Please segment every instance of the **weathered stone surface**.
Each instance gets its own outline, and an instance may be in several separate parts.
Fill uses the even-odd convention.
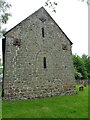
[[[48,14],[43,7],[36,12],[32,15],[23,21],[11,30],[5,35],[6,37],[5,61],[4,76],[4,82],[3,86],[4,90],[4,95],[3,99],[9,100],[26,99],[30,99],[43,97],[47,97],[60,95],[71,94],[75,93],[75,83],[73,65],[71,51],[71,43],[62,31]],[[43,59],[46,58],[46,68],[44,68],[44,63]],[[42,35],[42,28],[44,28],[44,38]],[[43,18],[44,22],[43,23],[41,19],[39,18]]]

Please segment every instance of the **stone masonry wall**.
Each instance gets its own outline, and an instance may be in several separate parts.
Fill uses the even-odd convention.
[[[59,28],[43,8],[41,8],[31,16],[16,26],[16,27],[6,34],[6,42],[5,63],[5,69],[4,74],[5,72],[4,81],[4,99],[11,100],[25,99],[29,99],[43,97],[60,95],[71,94],[76,92],[75,87],[75,82],[73,66],[71,51],[71,46],[70,42]],[[47,66],[45,69],[44,66],[43,60],[45,56],[46,60],[46,64]],[[13,45],[13,44],[15,40],[19,41],[20,45]],[[44,28],[44,36],[43,38],[42,32],[42,28]],[[63,51],[63,45],[65,49]]]

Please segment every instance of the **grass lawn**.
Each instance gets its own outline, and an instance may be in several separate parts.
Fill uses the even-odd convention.
[[[0,120],[1,120],[2,116],[2,101],[0,99]]]
[[[85,87],[84,91],[79,91],[78,94],[62,96],[47,98],[34,99],[30,100],[16,101],[3,101],[3,115],[2,113],[3,118],[88,118],[88,87],[89,86]],[[78,90],[78,87],[77,88]]]
[[[2,116],[2,101],[0,101],[0,120],[1,120]]]

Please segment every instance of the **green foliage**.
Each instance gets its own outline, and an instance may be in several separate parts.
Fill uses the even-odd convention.
[[[0,68],[0,74],[2,74],[2,68]]]
[[[0,67],[2,65],[1,62],[1,57],[0,60]]]
[[[83,61],[84,61],[87,73],[88,73],[88,77],[90,78],[90,57],[86,56],[88,55],[83,54],[82,57]]]
[[[81,57],[77,55],[73,55],[73,60],[75,72],[75,78],[77,79],[81,79],[79,78],[83,79],[87,79],[89,74],[90,74],[90,68],[88,68],[88,64],[90,67],[90,57],[89,57],[86,55],[82,55],[82,57]]]
[[[55,2],[51,2],[51,0],[47,0],[45,3],[45,6],[49,6],[47,7],[52,8],[52,12],[55,12],[56,14],[56,8],[55,8],[58,4]]]
[[[0,0],[0,19],[2,23],[6,23],[10,15],[10,13],[7,13],[8,7],[9,9],[11,5],[4,0]]]
[[[3,14],[5,15],[1,15],[2,19],[2,23],[6,23],[8,21],[10,14],[8,13]]]
[[[14,101],[3,101],[2,105],[3,107],[3,109],[2,114],[3,118],[87,118],[88,116],[88,86],[84,88],[84,91],[80,91],[80,92],[78,91],[78,94],[62,96],[52,97],[48,98],[34,99],[30,100]],[[78,86],[77,85],[77,90],[78,90]]]
[[[75,79],[81,79],[82,77],[82,75],[79,71],[78,73],[76,69],[74,69],[75,77]]]
[[[0,59],[0,74],[2,74],[2,69],[1,58]]]
[[[11,17],[11,14],[6,11],[12,6],[4,0],[0,0],[0,23],[5,24],[6,24],[9,18],[10,15]],[[6,30],[2,30],[0,25],[0,38],[2,35],[3,31],[4,31]]]
[[[52,12],[55,12],[56,14],[56,6],[58,5],[57,2],[54,1],[53,3],[52,0],[46,0],[45,5],[45,6],[49,6],[47,7],[52,8]],[[86,2],[88,6],[90,4],[90,0],[79,0],[82,2]]]

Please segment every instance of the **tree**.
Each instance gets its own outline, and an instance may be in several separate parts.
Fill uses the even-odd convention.
[[[56,2],[51,2],[51,0],[47,0],[45,3],[45,6],[49,6],[47,7],[52,8],[52,12],[55,12],[56,14],[56,9],[54,8],[58,5],[57,4]]]
[[[90,4],[90,0],[80,0],[81,2],[85,2],[89,5]]]
[[[11,14],[6,11],[12,6],[4,0],[0,0],[0,24],[1,22],[0,29],[0,37],[1,35],[5,30],[2,30],[1,26],[2,24],[6,24],[9,18],[10,15],[11,17]]]
[[[0,59],[0,74],[2,74],[2,69],[1,58]]]
[[[52,12],[55,12],[56,14],[56,6],[58,5],[57,2],[54,1],[53,3],[52,0],[46,0],[45,5],[45,6],[49,6],[47,7],[52,8]],[[90,0],[79,0],[82,2],[86,2],[88,6],[90,4]]]
[[[75,77],[76,81],[77,79],[81,79],[82,78],[82,74],[80,72],[76,72],[78,71],[74,68]]]
[[[88,77],[87,69],[86,68],[84,60],[82,59],[83,58],[77,55],[73,55],[73,61],[75,70],[79,73],[80,73],[79,76],[81,73],[82,78],[81,76],[82,79],[87,79]],[[76,73],[76,77],[75,75],[76,79],[80,79],[79,78]]]
[[[88,78],[90,78],[90,57],[88,57],[88,56],[84,54],[83,53],[82,58],[85,64],[86,69],[88,74]]]

